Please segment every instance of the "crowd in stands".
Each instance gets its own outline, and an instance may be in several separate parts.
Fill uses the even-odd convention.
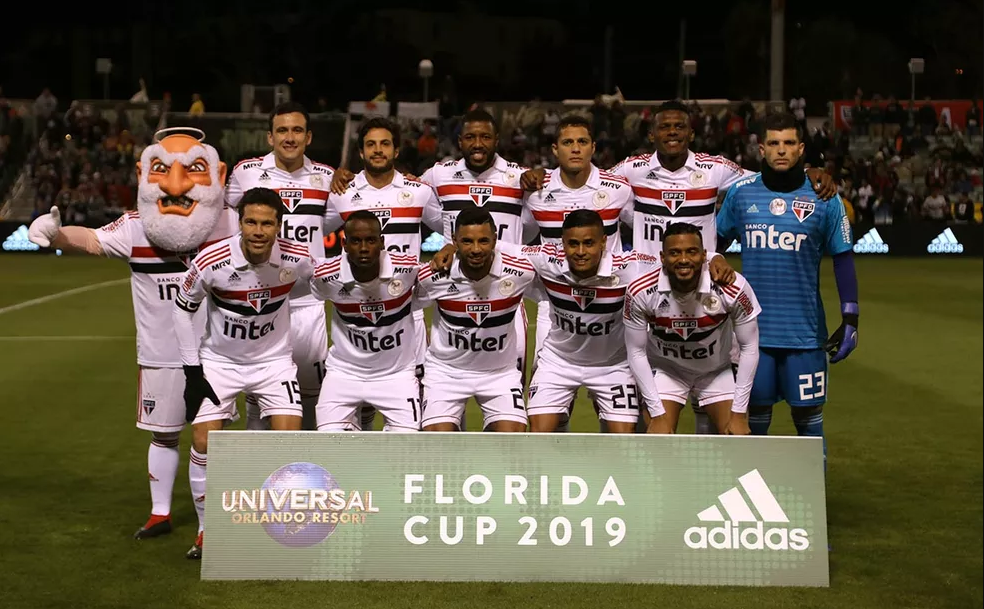
[[[16,177],[26,151],[25,126],[21,117],[2,95],[0,90],[0,203]]]
[[[36,196],[34,216],[47,213],[53,205],[58,205],[64,224],[97,227],[116,218],[126,210],[134,207],[137,181],[134,167],[143,149],[149,143],[146,138],[134,135],[125,112],[117,112],[115,121],[111,122],[96,113],[85,113],[81,107],[73,107],[63,116],[53,112],[40,127],[39,143],[27,159]]]

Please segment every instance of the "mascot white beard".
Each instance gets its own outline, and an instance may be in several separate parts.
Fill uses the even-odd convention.
[[[193,147],[186,152],[178,153],[169,152],[156,142],[144,150],[141,156],[141,169],[137,197],[137,207],[148,240],[155,245],[173,252],[186,252],[194,250],[207,240],[217,223],[224,207],[224,187],[219,172],[220,162],[217,151],[208,144]],[[159,159],[170,166],[176,162],[188,168],[201,158],[208,162],[211,185],[196,184],[182,195],[174,197],[165,192],[158,183],[150,183],[148,179],[153,159]],[[163,213],[160,208],[175,205],[185,209],[194,206],[190,213],[186,215],[179,213]]]

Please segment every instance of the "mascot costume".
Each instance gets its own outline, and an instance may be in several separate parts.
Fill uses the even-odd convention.
[[[131,271],[131,288],[136,327],[137,363],[139,367],[136,426],[153,433],[147,457],[152,506],[150,518],[133,536],[140,540],[172,532],[170,513],[173,487],[179,464],[179,435],[186,422],[183,395],[185,380],[176,337],[171,322],[173,302],[183,277],[198,249],[238,233],[237,213],[223,204],[227,168],[213,147],[204,143],[204,133],[196,129],[177,127],[156,132],[153,143],[144,150],[136,167],[139,182],[137,211],[129,211],[115,221],[98,229],[70,226],[62,228],[58,207],[52,207],[50,213],[39,217],[30,225],[29,239],[40,246],[128,260]],[[204,331],[204,313],[196,319],[199,331]],[[204,501],[204,491],[193,500]]]

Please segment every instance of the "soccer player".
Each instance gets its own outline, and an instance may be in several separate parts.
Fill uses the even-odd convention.
[[[312,138],[308,112],[298,102],[285,102],[275,108],[269,118],[268,144],[273,148],[272,152],[262,157],[244,160],[235,166],[226,190],[226,202],[233,207],[237,206],[246,190],[258,187],[269,188],[279,193],[286,208],[279,237],[303,247],[315,258],[325,258],[323,220],[326,210],[330,184],[334,171],[331,167],[311,161],[304,153]],[[314,410],[320,393],[328,347],[326,318],[324,304],[312,296],[307,281],[296,284],[290,296],[291,344],[305,411],[304,428],[314,430]],[[247,425],[249,429],[264,429],[255,396],[247,396]]]
[[[484,428],[502,432],[524,432],[527,426],[521,373],[515,356],[517,339],[513,327],[514,319],[523,306],[523,294],[536,277],[530,260],[497,248],[496,225],[489,211],[472,207],[457,214],[453,236],[457,251],[449,272],[436,272],[427,267],[420,271],[416,298],[419,306],[435,305],[430,345],[425,363],[423,423],[423,431],[454,431],[459,429],[467,400],[474,396],[483,412]]]
[[[158,140],[159,132],[151,145],[145,148],[136,167],[138,180],[137,211],[129,211],[111,223],[97,229],[74,226],[62,227],[57,206],[31,223],[30,239],[38,245],[128,261],[131,273],[131,289],[136,328],[136,351],[139,370],[136,406],[136,426],[153,434],[146,458],[152,506],[150,518],[133,534],[137,540],[154,537],[172,532],[171,512],[173,488],[179,465],[179,438],[185,423],[185,410],[181,393],[184,383],[177,341],[170,325],[159,321],[170,316],[174,298],[190,262],[199,249],[237,233],[236,214],[222,203],[226,168],[213,147],[204,143],[204,133],[198,132],[198,137],[172,132]],[[195,323],[203,327],[205,318],[198,316]]]
[[[679,101],[667,101],[659,106],[653,120],[651,134],[656,153],[627,158],[613,167],[610,172],[628,179],[634,194],[634,201],[631,211],[627,210],[620,218],[634,229],[632,243],[634,251],[656,257],[660,256],[663,233],[670,224],[681,221],[701,226],[704,246],[710,252],[718,251],[715,218],[716,202],[733,184],[747,175],[740,167],[725,157],[692,152],[689,148],[694,138],[687,107]],[[837,193],[837,187],[832,178],[820,169],[811,169],[811,180],[820,196],[828,199]],[[698,433],[710,433],[710,424],[705,414],[695,408]],[[541,175],[532,172],[523,175],[524,188],[537,188],[543,180]]]
[[[767,435],[774,403],[784,400],[789,404],[798,435],[823,437],[823,408],[827,394],[828,353],[832,364],[847,358],[858,344],[858,289],[852,252],[852,231],[839,196],[829,201],[819,201],[803,169],[804,142],[795,118],[786,113],[767,116],[760,149],[765,161],[762,172],[738,183],[728,192],[717,220],[718,233],[727,240],[740,238],[743,274],[754,289],[764,311],[759,318],[761,355],[750,398],[749,425],[753,434]],[[841,303],[842,323],[829,339],[819,290],[821,258],[825,252],[833,256],[834,274]]]
[[[311,283],[314,296],[332,302],[332,342],[326,363],[326,375],[317,409],[317,428],[323,431],[355,431],[362,428],[357,408],[368,403],[383,414],[386,424],[383,431],[416,431],[420,429],[421,386],[416,373],[416,324],[411,314],[413,292],[416,285],[419,265],[417,256],[388,251],[379,217],[371,211],[363,209],[349,213],[344,225],[343,254],[317,264]]]
[[[439,205],[434,209],[442,216],[444,238],[448,242],[452,241],[457,214],[466,209],[482,208],[489,212],[496,226],[496,240],[509,243],[522,244],[523,230],[522,214],[524,194],[519,185],[520,177],[527,168],[507,161],[497,154],[499,132],[495,118],[483,110],[473,110],[464,114],[458,141],[463,157],[456,161],[435,164],[420,177],[420,181],[435,188]],[[527,325],[525,308],[521,307],[514,321],[516,356],[521,368],[525,373]],[[332,180],[332,193],[342,194],[353,175],[348,170],[340,169]]]
[[[441,231],[442,220],[434,190],[421,182],[410,179],[394,169],[400,146],[400,133],[398,125],[382,117],[376,117],[365,122],[359,130],[358,139],[359,150],[365,169],[354,176],[343,194],[330,194],[324,222],[325,234],[338,230],[349,217],[358,210],[367,210],[378,217],[388,252],[419,259],[421,251],[421,223],[427,226],[433,231]],[[417,371],[418,377],[422,377],[427,345],[427,331],[422,310],[415,310],[413,314]],[[375,411],[368,405],[362,409],[362,429],[371,430]]]
[[[640,415],[640,402],[635,383],[627,363],[622,321],[622,310],[626,286],[640,273],[635,254],[610,251],[605,219],[593,209],[577,209],[566,214],[561,227],[561,246],[554,243],[522,248],[522,252],[533,264],[547,297],[540,305],[546,319],[538,322],[548,330],[529,389],[528,415],[532,432],[554,432],[568,415],[579,387],[584,385],[594,403],[600,419],[606,422],[606,432],[633,433]],[[658,403],[646,405],[660,413],[662,406]]]
[[[756,318],[761,310],[750,286],[740,274],[736,274],[734,283],[722,286],[712,283],[700,226],[679,222],[669,226],[663,236],[661,258],[662,266],[641,276],[629,286],[625,299],[625,335],[629,363],[643,396],[659,395],[666,410],[665,420],[652,419],[649,431],[655,433],[676,429],[680,413],[691,394],[701,401],[719,433],[741,435],[749,434],[747,419],[748,398],[758,361],[758,329]],[[732,332],[737,339],[739,351],[737,373],[733,372],[730,359]]]
[[[223,422],[235,416],[237,395],[243,391],[257,397],[262,418],[270,418],[270,427],[275,430],[301,430],[302,410],[296,367],[291,355],[291,315],[289,311],[288,295],[296,283],[310,281],[313,265],[305,247],[276,237],[282,228],[283,206],[280,194],[266,187],[247,190],[239,202],[240,233],[206,248],[196,256],[184,278],[173,309],[173,322],[185,375],[184,400],[187,420],[193,422],[193,441],[189,471],[191,489],[199,521],[197,540],[185,556],[200,560],[203,544],[208,432],[222,428]],[[193,324],[195,313],[207,296],[207,326],[203,335]]]

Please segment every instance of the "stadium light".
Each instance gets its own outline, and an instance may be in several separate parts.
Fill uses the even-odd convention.
[[[685,98],[688,102],[690,98],[690,77],[697,75],[697,62],[694,60],[684,60],[682,63],[682,70],[685,77]]]
[[[916,74],[920,74],[924,73],[924,58],[911,58],[908,64],[908,66],[911,76],[911,92],[910,101],[914,104],[915,96],[915,90]]]
[[[423,101],[427,102],[429,98],[428,94],[429,78],[433,76],[434,69],[432,61],[428,59],[422,59],[419,63],[418,67],[419,75],[423,80]]]

